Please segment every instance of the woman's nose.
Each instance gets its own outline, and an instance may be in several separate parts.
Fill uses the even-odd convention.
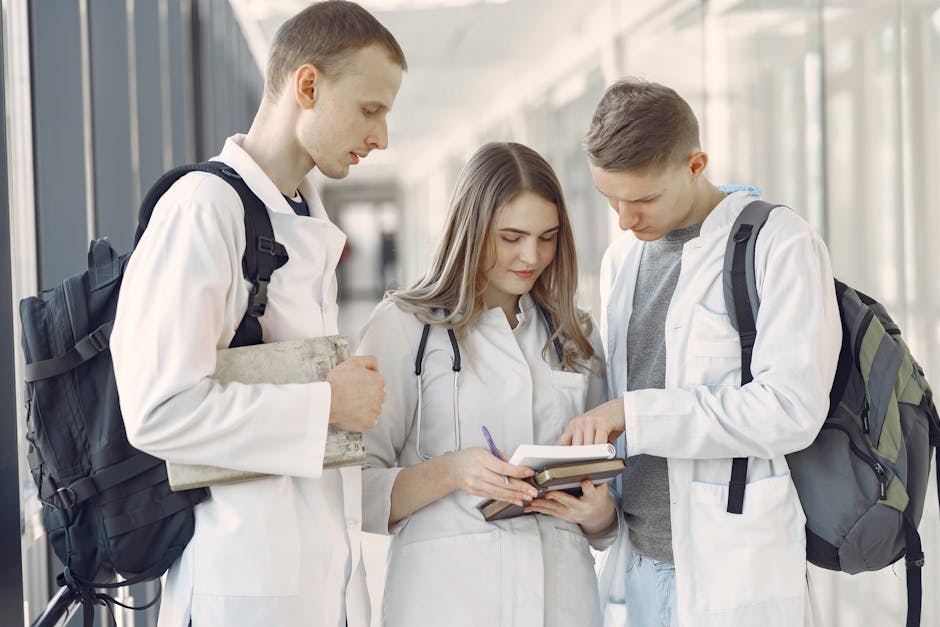
[[[538,255],[536,238],[532,238],[522,245],[520,250],[519,257],[524,263],[533,264],[537,261]]]

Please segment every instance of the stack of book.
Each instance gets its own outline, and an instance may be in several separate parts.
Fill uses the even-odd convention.
[[[615,447],[611,444],[563,446],[525,444],[518,447],[507,463],[532,468],[535,472],[534,476],[525,480],[538,489],[539,497],[551,490],[561,490],[577,496],[581,496],[581,482],[587,478],[595,485],[604,484],[614,479],[626,469],[626,460],[616,457]],[[490,499],[482,502],[478,506],[487,521],[499,520],[525,514],[525,504],[521,507],[512,503]]]

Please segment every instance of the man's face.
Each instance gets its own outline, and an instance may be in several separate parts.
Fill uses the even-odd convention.
[[[385,149],[388,144],[387,116],[398,92],[402,77],[402,70],[389,56],[386,50],[378,44],[372,44],[350,54],[345,61],[344,68],[332,77],[320,76],[316,86],[316,96],[312,106],[302,110],[297,127],[297,136],[301,145],[322,173],[331,179],[341,179],[348,175],[350,166],[357,164],[374,149]]]
[[[694,225],[697,217],[693,212],[695,168],[686,163],[647,168],[637,171],[608,171],[591,164],[590,169],[597,189],[607,198],[610,205],[618,215],[620,229],[631,230],[638,239],[645,241],[654,241],[674,230]]]

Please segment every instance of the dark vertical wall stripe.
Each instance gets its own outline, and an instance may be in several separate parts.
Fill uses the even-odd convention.
[[[134,4],[134,20],[137,86],[137,100],[140,174],[139,179],[139,190],[141,199],[149,187],[163,173],[164,149],[164,135],[162,106],[164,99],[162,85],[159,2],[155,0],[137,0]]]
[[[32,112],[33,116],[36,219],[39,281],[41,289],[50,288],[75,272],[85,258],[86,247],[85,166],[82,108],[82,86],[83,74],[81,62],[80,20],[78,3],[58,0],[35,0],[29,4],[29,32],[32,81]]]
[[[96,219],[95,230],[96,237],[107,235],[119,251],[129,250],[133,241],[133,234],[136,223],[133,191],[134,183],[131,159],[131,133],[127,25],[126,3],[109,0],[88,0],[92,92],[92,115]]]
[[[3,556],[4,567],[0,569],[0,625],[20,625],[24,624],[23,607],[24,589],[22,579],[19,474],[16,399],[14,377],[14,355],[12,285],[12,262],[10,254],[10,209],[8,201],[0,204],[0,400],[0,484],[0,556]],[[0,198],[8,199],[7,162],[7,142],[4,125],[0,125]],[[5,119],[5,87],[0,80],[0,119]],[[0,28],[0,67],[3,66],[3,47],[2,28]]]
[[[188,26],[184,24],[182,6],[180,2],[168,2],[167,29],[169,56],[169,69],[171,89],[170,101],[172,122],[170,131],[172,142],[172,163],[177,166],[190,160],[187,149],[189,138],[187,131],[187,119],[189,115],[189,90],[184,87],[184,76],[192,74],[192,66],[184,61],[191,39]]]

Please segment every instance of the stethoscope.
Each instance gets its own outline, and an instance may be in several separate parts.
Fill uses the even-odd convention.
[[[424,355],[431,327],[431,324],[425,324],[422,333],[415,362],[415,369],[417,392],[416,423],[416,452],[420,459],[426,461],[435,456],[423,453],[421,446],[421,433],[423,409],[422,395],[423,385]],[[453,329],[447,329],[448,336],[453,350],[452,370],[454,374],[453,385],[454,446],[453,451],[447,451],[443,453],[459,451],[461,446],[460,433],[460,419],[458,399],[459,383],[461,368],[461,356],[457,340]],[[555,328],[548,310],[541,303],[537,304],[550,338],[555,335]],[[559,363],[564,370],[563,352],[562,345],[557,336],[553,340],[553,344]]]

